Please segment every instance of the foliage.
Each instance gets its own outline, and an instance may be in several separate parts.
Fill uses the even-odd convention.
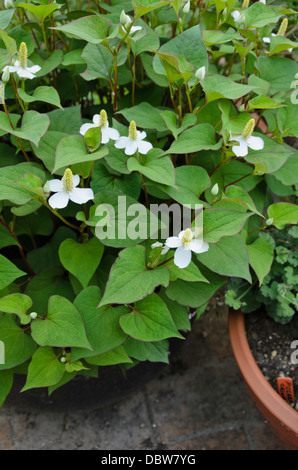
[[[271,246],[274,251],[274,259],[269,273],[265,277],[261,286],[257,287],[257,281],[251,285],[235,278],[230,281],[225,295],[226,303],[234,309],[241,309],[245,314],[256,310],[260,308],[264,305],[269,316],[279,323],[288,323],[298,310],[298,277],[297,273],[298,259],[298,227],[296,226],[287,231],[286,229],[279,231],[275,230],[265,233],[261,233],[259,240],[266,240]]]
[[[297,106],[298,75],[296,29],[297,14],[291,2],[219,0],[109,0],[25,1],[17,3],[9,0],[0,9],[0,168],[0,405],[8,394],[15,374],[25,374],[24,390],[48,386],[49,394],[78,375],[96,376],[100,367],[119,364],[123,371],[141,361],[167,361],[170,338],[184,339],[190,328],[190,309],[196,309],[198,318],[214,294],[232,278],[234,284],[261,285],[260,293],[266,304],[278,296],[275,316],[290,318],[295,301],[292,288],[285,291],[280,285],[296,286],[295,255],[283,249],[291,240],[278,241],[279,233],[298,223],[297,191],[298,153],[293,142],[298,133]],[[242,307],[245,296],[240,299],[234,288],[227,293],[227,303]],[[179,210],[179,222],[189,219],[177,232],[174,210]]]

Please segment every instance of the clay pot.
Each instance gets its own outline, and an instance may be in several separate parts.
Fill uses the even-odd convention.
[[[235,311],[231,309],[229,313],[229,330],[232,349],[236,360],[249,391],[259,410],[262,414],[285,449],[290,450],[298,450],[298,414],[274,389],[265,378],[259,368],[251,352],[246,336],[245,329],[244,314],[240,311]]]

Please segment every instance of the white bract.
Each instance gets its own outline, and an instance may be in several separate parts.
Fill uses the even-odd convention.
[[[18,54],[18,58],[14,63],[13,65],[5,66],[3,70],[3,72],[9,71],[8,72],[12,73],[16,72],[19,77],[22,78],[27,78],[31,79],[35,78],[35,74],[42,68],[38,65],[34,65],[30,67],[27,66],[27,47],[26,45],[23,41],[20,45],[19,53]]]
[[[129,133],[128,137],[120,137],[115,143],[115,147],[119,149],[125,149],[125,155],[134,155],[138,150],[142,154],[147,154],[149,150],[153,148],[152,144],[144,140],[146,136],[146,131],[141,132],[137,130],[135,121],[131,121],[129,128]]]
[[[164,247],[163,248],[161,252],[161,256],[162,255],[166,254],[169,250],[170,248],[168,246],[164,246],[163,243],[159,242],[157,242],[151,245],[151,247],[152,249],[160,247]]]
[[[232,150],[237,157],[245,157],[248,153],[248,148],[255,150],[260,150],[264,148],[264,142],[262,138],[253,136],[252,135],[254,129],[255,123],[254,119],[251,119],[246,125],[241,135],[234,136],[229,140],[233,141],[237,141],[240,145],[233,145]]]
[[[119,132],[115,129],[111,127],[109,127],[108,119],[107,118],[107,114],[105,110],[101,110],[100,114],[97,114],[93,116],[93,124],[89,123],[86,123],[81,126],[80,131],[81,135],[84,135],[89,129],[99,127],[101,128],[101,143],[105,144],[109,142],[110,139],[115,140],[117,140],[120,136]]]
[[[51,192],[55,192],[56,193],[49,198],[48,202],[50,206],[54,209],[60,209],[65,208],[70,200],[75,203],[79,204],[83,204],[90,200],[94,198],[94,194],[92,189],[88,188],[77,188],[80,182],[80,175],[73,175],[71,169],[66,169],[64,175],[61,180],[55,179],[48,181],[48,186]]]
[[[191,252],[197,253],[197,254],[206,252],[209,248],[209,244],[200,239],[195,238],[195,234],[190,230],[192,229],[188,228],[183,231],[177,236],[170,237],[166,240],[165,245],[170,248],[176,248],[174,259],[174,264],[181,268],[186,268],[190,264],[191,260]]]

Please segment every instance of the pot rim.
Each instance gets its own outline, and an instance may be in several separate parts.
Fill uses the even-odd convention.
[[[244,314],[240,310],[236,311],[229,309],[229,327],[231,346],[238,365],[244,379],[258,399],[280,423],[285,425],[290,430],[298,436],[298,414],[274,389],[265,378],[254,358],[247,340],[245,329]]]

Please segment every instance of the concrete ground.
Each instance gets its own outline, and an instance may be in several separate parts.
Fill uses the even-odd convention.
[[[0,411],[0,450],[56,450],[60,449],[101,450],[163,450],[282,450],[281,446],[256,408],[246,389],[231,350],[228,333],[227,312],[221,308],[219,314],[209,312],[196,322],[190,335],[173,358],[171,364],[160,370],[157,375],[147,382],[137,386],[135,376],[130,382],[129,386],[122,386],[114,396],[112,389],[103,395],[93,396],[84,389],[65,388],[63,399],[59,401],[59,396],[52,395],[51,401],[40,401],[39,394],[25,400],[25,393],[14,392]],[[98,387],[99,379],[92,379]]]

